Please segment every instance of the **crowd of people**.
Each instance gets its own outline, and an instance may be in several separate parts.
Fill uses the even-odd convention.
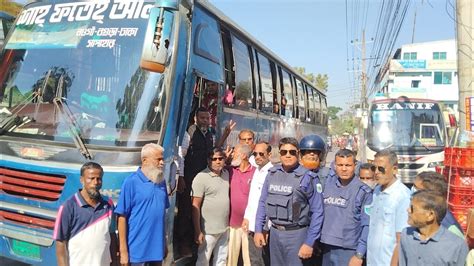
[[[397,178],[397,156],[392,150],[377,151],[373,164],[358,162],[354,152],[345,148],[339,149],[333,158],[327,158],[326,140],[316,135],[305,136],[299,142],[293,137],[280,138],[278,149],[279,163],[274,165],[270,161],[273,151],[268,142],[256,141],[254,131],[240,130],[236,147],[223,149],[222,145],[236,124],[230,121],[219,141],[215,137],[215,131],[210,128],[209,112],[204,109],[197,109],[194,125],[189,128],[180,147],[181,165],[179,172],[177,214],[173,236],[166,236],[166,211],[169,207],[168,194],[163,173],[163,148],[157,144],[147,144],[141,149],[142,166],[124,181],[117,206],[100,194],[103,170],[99,164],[90,162],[81,167],[81,183],[83,187],[60,207],[54,231],[58,265],[107,265],[111,262],[123,265],[161,265],[167,254],[166,237],[173,237],[180,257],[194,257],[197,265],[353,265],[472,265],[472,261],[468,261],[468,248],[461,228],[447,208],[447,185],[443,176],[434,172],[425,172],[418,175],[411,190]],[[325,161],[331,162],[328,167],[323,166]]]

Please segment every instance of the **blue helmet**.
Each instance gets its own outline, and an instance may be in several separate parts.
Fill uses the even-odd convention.
[[[313,134],[312,135],[308,135],[301,139],[299,146],[300,150],[311,150],[320,151],[320,153],[319,158],[322,163],[325,159],[327,152],[326,144],[324,140],[320,136]]]

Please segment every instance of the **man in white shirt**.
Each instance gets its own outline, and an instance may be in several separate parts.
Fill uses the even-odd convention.
[[[249,253],[251,265],[269,265],[268,252],[262,252],[262,249],[255,246],[253,239],[255,228],[255,222],[259,199],[261,195],[261,191],[269,170],[274,165],[270,162],[271,152],[271,146],[266,142],[260,142],[255,145],[253,154],[257,167],[253,176],[250,189],[248,203],[246,208],[242,225],[243,230],[249,234]]]

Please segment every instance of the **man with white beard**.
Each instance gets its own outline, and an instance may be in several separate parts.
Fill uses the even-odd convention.
[[[250,164],[249,160],[252,150],[250,146],[246,144],[239,144],[235,146],[233,158],[229,169],[230,181],[230,220],[229,224],[230,228],[229,233],[229,248],[228,261],[227,265],[232,266],[237,266],[241,248],[242,250],[242,256],[244,265],[250,265],[249,246],[247,234],[241,227],[244,218],[245,210],[247,206],[251,181],[256,168]]]
[[[142,165],[136,172],[126,178],[122,186],[118,203],[115,212],[118,216],[119,245],[120,253],[120,261],[121,265],[130,263],[133,265],[161,265],[161,263],[166,256],[165,216],[166,210],[169,206],[166,184],[163,174],[164,159],[163,154],[164,150],[159,144],[149,143],[144,146],[141,151],[141,157]]]

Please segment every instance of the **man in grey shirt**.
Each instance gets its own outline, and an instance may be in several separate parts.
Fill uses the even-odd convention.
[[[209,265],[209,260],[214,253],[213,265],[220,266],[225,266],[228,252],[228,240],[229,208],[230,204],[229,195],[229,173],[224,167],[226,158],[223,150],[215,147],[210,153],[208,157],[208,167],[199,173],[194,179],[192,185],[192,214],[195,233],[194,239],[196,244],[198,244],[198,257],[196,263],[197,266]]]
[[[409,216],[408,222],[411,227],[405,228],[402,233],[400,242],[401,246],[399,254],[399,265],[403,266],[408,265],[455,265],[464,266],[468,252],[468,248],[465,241],[440,225],[441,221],[446,214],[447,206],[444,196],[438,192],[426,190],[414,193],[411,200],[411,204],[407,211]]]

